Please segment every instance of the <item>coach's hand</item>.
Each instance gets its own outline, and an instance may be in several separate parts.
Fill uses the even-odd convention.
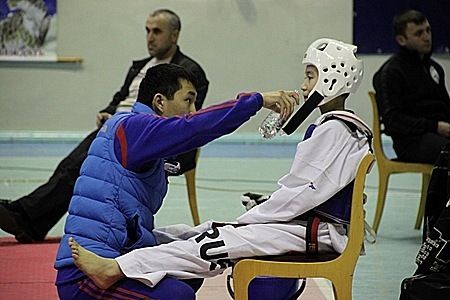
[[[299,92],[295,91],[282,91],[262,92],[261,94],[263,97],[263,106],[276,112],[280,113],[280,117],[286,121],[294,111],[295,104],[299,105]]]

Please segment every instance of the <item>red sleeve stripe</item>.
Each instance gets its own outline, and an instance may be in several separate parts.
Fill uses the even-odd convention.
[[[127,142],[125,132],[122,124],[120,124],[118,129],[116,133],[116,137],[118,138],[120,146],[121,152],[121,162],[123,167],[126,168],[127,166]]]
[[[199,114],[204,113],[210,111],[217,110],[230,107],[235,105],[237,101],[238,100],[228,100],[230,101],[223,102],[219,104],[210,106],[206,108],[200,110],[195,113],[192,114]]]

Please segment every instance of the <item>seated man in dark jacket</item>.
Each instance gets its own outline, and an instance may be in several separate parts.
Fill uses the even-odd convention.
[[[136,99],[139,85],[148,68],[161,63],[169,63],[181,65],[195,74],[199,84],[197,89],[198,95],[194,105],[197,110],[201,108],[205,99],[209,83],[203,70],[199,64],[182,53],[177,43],[181,27],[179,17],[173,12],[165,9],[155,11],[149,15],[146,21],[147,39],[147,45],[150,57],[142,60],[134,61],[128,72],[124,83],[120,90],[114,94],[113,99],[106,108],[97,114],[97,124],[98,128],[87,136],[68,156],[61,161],[48,181],[29,194],[10,203],[6,201],[0,202],[0,229],[14,235],[19,242],[26,243],[43,240],[49,231],[61,218],[67,211],[74,187],[75,182],[80,172],[81,166],[87,155],[88,150],[92,142],[97,135],[102,124],[116,112],[125,111],[130,111]],[[179,155],[176,159],[180,164],[180,174],[196,167],[195,160],[197,149]]]
[[[450,134],[450,99],[445,84],[445,77],[443,68],[431,58],[432,50],[432,42],[430,24],[423,14],[414,10],[409,10],[394,17],[393,22],[393,28],[396,40],[400,49],[374,74],[373,83],[376,93],[377,103],[385,129],[385,133],[392,137],[394,149],[400,161],[415,162],[434,164],[441,150],[449,140]]]

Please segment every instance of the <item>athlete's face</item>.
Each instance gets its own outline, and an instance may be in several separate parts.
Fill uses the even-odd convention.
[[[149,53],[159,59],[163,59],[167,58],[172,55],[176,48],[177,44],[177,40],[179,35],[179,31],[171,29],[167,20],[164,15],[158,15],[154,16],[149,16],[146,22],[147,40],[147,46]]]
[[[316,67],[311,65],[308,65],[305,70],[305,79],[301,87],[305,101],[307,101],[309,95],[317,83],[318,79],[318,71]]]
[[[183,79],[181,82],[181,89],[175,92],[173,99],[168,99],[162,95],[157,95],[154,97],[162,97],[159,99],[157,99],[157,106],[160,111],[162,116],[169,117],[176,115],[187,114],[195,112],[196,110],[194,105],[197,95],[196,89],[192,83],[188,81]]]
[[[425,23],[418,25],[413,22],[407,23],[407,26],[405,30],[405,36],[400,35],[396,37],[397,42],[401,45],[411,50],[416,51],[422,56],[430,52],[432,48],[432,39],[430,25],[428,21],[423,22]]]

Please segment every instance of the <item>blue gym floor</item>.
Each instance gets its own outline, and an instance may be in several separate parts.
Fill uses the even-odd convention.
[[[220,139],[204,147],[201,151],[197,169],[197,197],[201,221],[212,219],[220,221],[232,221],[245,210],[240,201],[240,195],[247,191],[269,193],[277,188],[276,181],[289,170],[296,144],[300,136],[288,137],[278,137],[271,141],[264,141],[256,134],[234,134]],[[385,209],[375,245],[366,243],[366,255],[359,258],[353,284],[353,299],[398,299],[402,279],[411,275],[415,269],[415,257],[421,243],[421,230],[413,230],[420,195],[421,179],[419,175],[400,174],[391,176]],[[61,159],[73,148],[83,136],[78,134],[70,138],[42,138],[36,136],[21,138],[0,137],[0,198],[16,199],[45,182]],[[176,223],[192,224],[187,198],[184,176],[170,178],[170,189],[162,208],[156,216],[156,225],[161,226]],[[366,184],[366,193],[368,197],[366,221],[372,224],[377,194],[378,175],[376,166],[368,176]],[[324,280],[316,280],[323,297],[312,296],[305,299],[333,299],[329,283]],[[63,233],[64,218],[50,231],[49,235],[59,235]],[[228,299],[224,281],[220,281],[224,287],[218,287],[221,291],[216,300]],[[9,235],[0,230],[0,237]]]

